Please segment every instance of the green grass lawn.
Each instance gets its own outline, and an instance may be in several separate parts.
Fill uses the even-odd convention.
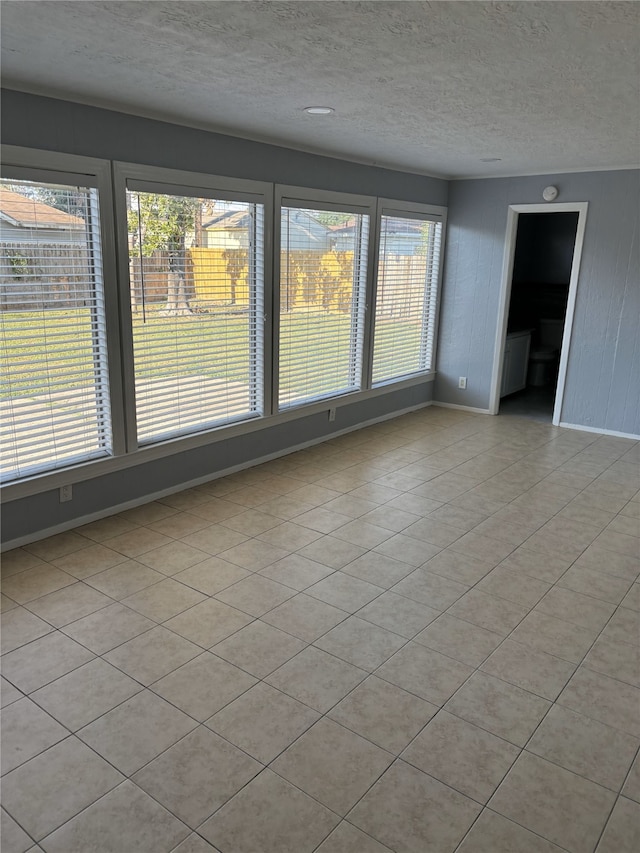
[[[250,322],[248,313],[231,313],[220,310],[183,317],[164,317],[155,305],[147,312],[145,323],[141,314],[134,314],[133,325],[136,376],[138,380],[195,375],[245,382],[249,380],[251,365],[249,354]],[[1,312],[3,378],[0,382],[0,396],[15,397],[47,389],[52,375],[65,376],[57,387],[61,390],[91,386],[95,377],[90,309],[37,312]],[[351,323],[348,315],[304,310],[281,315],[280,377],[281,395],[295,399],[311,393],[321,394],[346,385],[348,378]],[[413,321],[379,323],[377,332],[376,353],[385,351],[387,360],[399,358],[405,373],[415,369],[415,356],[420,340],[420,326]],[[308,362],[313,372],[312,387],[307,387],[305,378],[297,368]],[[20,379],[9,386],[6,377],[19,371]],[[379,376],[384,373],[384,356],[377,365]]]

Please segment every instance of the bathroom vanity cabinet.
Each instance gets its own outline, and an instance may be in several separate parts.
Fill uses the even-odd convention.
[[[504,397],[525,388],[527,383],[527,375],[532,329],[513,332],[506,334],[501,391],[500,397]]]

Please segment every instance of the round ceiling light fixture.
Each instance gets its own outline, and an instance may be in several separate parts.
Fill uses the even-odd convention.
[[[335,112],[335,108],[327,106],[311,106],[304,108],[304,112],[310,115],[319,116],[324,116],[332,114]]]

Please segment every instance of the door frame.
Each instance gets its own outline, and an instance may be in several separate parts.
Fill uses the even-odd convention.
[[[520,213],[547,213],[570,212],[578,213],[578,221],[572,263],[561,351],[552,422],[556,426],[560,424],[565,387],[580,266],[584,240],[588,202],[568,202],[564,203],[526,204],[509,205],[502,270],[492,376],[489,411],[495,416],[499,410],[505,344],[510,303],[516,240]]]

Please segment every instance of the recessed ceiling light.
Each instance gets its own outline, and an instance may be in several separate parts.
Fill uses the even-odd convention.
[[[494,162],[498,162],[501,161],[501,158],[494,157],[490,157],[488,158],[480,158],[480,162],[490,163]]]
[[[304,108],[304,112],[311,115],[322,115],[322,116],[331,114],[335,112],[334,108],[326,106],[311,106]]]

